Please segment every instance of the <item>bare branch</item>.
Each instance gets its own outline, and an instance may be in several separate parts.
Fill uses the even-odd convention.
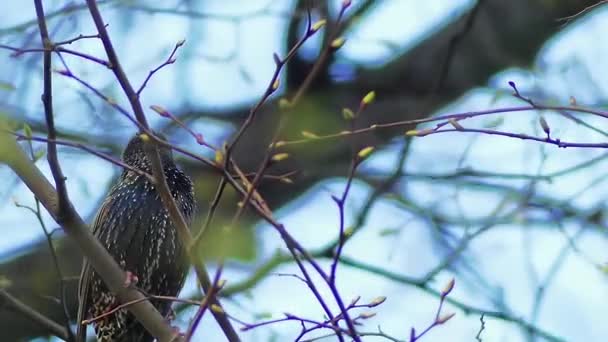
[[[69,332],[63,327],[40,313],[19,300],[11,295],[3,289],[0,289],[0,307],[3,303],[17,312],[22,314],[32,321],[35,322],[46,329],[54,335],[66,341],[70,340],[71,333]]]

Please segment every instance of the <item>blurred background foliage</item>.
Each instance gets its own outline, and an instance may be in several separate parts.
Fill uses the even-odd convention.
[[[604,172],[608,155],[603,149],[564,149],[505,138],[456,133],[411,139],[402,134],[413,126],[371,130],[352,139],[322,140],[285,147],[291,157],[272,167],[272,175],[291,173],[289,182],[270,179],[263,181],[259,191],[296,238],[317,254],[324,266],[328,256],[319,252],[338,235],[337,211],[329,195],[342,192],[353,147],[376,146],[377,150],[356,176],[352,195],[347,203],[349,225],[356,228],[356,237],[348,244],[339,286],[346,298],[388,296],[388,301],[377,309],[380,315],[363,328],[406,339],[411,326],[422,327],[431,319],[438,299],[427,292],[441,288],[449,277],[457,278],[456,300],[489,313],[483,341],[540,339],[530,324],[568,341],[602,341],[608,331],[601,318],[606,316],[606,227],[604,198],[608,193]],[[605,108],[608,70],[604,62],[607,7],[590,0],[497,0],[459,1],[355,0],[341,29],[347,44],[325,62],[302,102],[292,111],[282,140],[302,140],[302,130],[324,135],[349,129],[341,114],[343,108],[357,108],[363,95],[374,89],[377,99],[356,121],[357,128],[442,114],[520,105],[506,81],[514,81],[525,95],[544,104],[581,104],[597,108]],[[326,17],[329,24],[296,55],[282,75],[280,91],[263,107],[233,155],[244,172],[256,172],[280,118],[278,100],[293,93],[308,75],[334,24],[341,1],[299,0],[257,1],[177,0],[173,1],[103,0],[98,2],[123,65],[135,85],[144,80],[149,71],[163,62],[179,39],[187,39],[175,63],[157,73],[142,92],[142,104],[164,106],[209,142],[219,147],[234,134],[266,87],[274,68],[272,52],[282,55],[301,37],[309,7],[315,20]],[[322,314],[302,283],[275,274],[297,272],[289,262],[276,257],[284,248],[278,235],[247,210],[238,229],[226,229],[241,199],[228,188],[199,254],[213,266],[219,257],[227,257],[228,311],[251,322],[293,311],[319,318]],[[59,322],[64,318],[58,299],[58,281],[46,240],[35,216],[14,204],[33,205],[33,197],[9,169],[0,167],[0,204],[0,287]],[[2,2],[0,10],[0,113],[21,131],[26,123],[35,136],[46,134],[41,103],[41,54],[13,52],[6,46],[23,49],[40,47],[32,2]],[[116,156],[136,129],[111,107],[73,80],[55,75],[55,110],[59,136]],[[90,220],[120,169],[81,150],[63,147],[60,154],[72,199],[81,214]],[[55,0],[45,1],[52,38],[59,41],[96,32],[83,2]],[[554,135],[575,141],[604,142],[607,135],[603,120],[583,115],[544,111]],[[63,54],[72,71],[118,103],[127,103],[110,71],[81,57]],[[199,229],[219,181],[218,175],[195,161],[180,156],[179,163],[195,181],[200,213],[192,229]],[[52,238],[68,285],[68,310],[75,312],[75,290],[82,257],[74,244],[57,231]],[[537,112],[500,114],[471,121],[470,127],[497,127],[512,132],[542,136]],[[479,311],[462,310],[447,306],[458,315],[447,325],[434,330],[427,340],[473,340],[480,329]],[[44,338],[44,330],[0,305],[0,330],[7,341]],[[168,134],[170,141],[212,158],[212,154],[172,122],[148,110],[148,117],[155,129]],[[285,324],[243,333],[244,340],[291,339],[300,327]],[[68,47],[101,58],[105,55],[98,39],[82,39]],[[221,339],[211,319],[205,321],[198,338]],[[191,278],[182,296],[197,296],[195,281]],[[193,311],[180,307],[179,324],[186,324]],[[417,283],[397,279],[395,274],[424,280]],[[45,144],[33,143],[34,150],[44,154]],[[36,163],[48,175],[44,157]],[[52,229],[55,225],[44,212],[42,217]]]

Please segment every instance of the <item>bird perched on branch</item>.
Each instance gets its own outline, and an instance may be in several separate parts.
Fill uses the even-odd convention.
[[[93,233],[127,273],[135,286],[150,295],[177,296],[183,285],[188,269],[188,262],[185,249],[180,241],[176,230],[152,182],[144,175],[125,168],[117,183],[113,186],[98,212],[93,224]],[[92,320],[98,341],[103,342],[136,342],[153,341],[153,338],[131,313],[124,308],[109,315],[95,319],[119,305],[117,300],[91,266],[85,260],[79,284],[78,341],[86,340],[86,327],[80,323],[87,319]],[[168,186],[187,223],[191,222],[195,206],[192,181],[175,165],[170,149],[158,148]],[[144,149],[144,142],[140,135],[135,135],[129,142],[121,157],[125,164],[152,175],[151,166]],[[150,300],[163,316],[167,316],[171,308],[171,301]]]

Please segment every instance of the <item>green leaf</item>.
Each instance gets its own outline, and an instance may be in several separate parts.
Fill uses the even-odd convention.
[[[7,91],[12,91],[16,90],[15,86],[9,83],[4,81],[0,81],[0,90]]]
[[[205,260],[212,260],[224,258],[231,259],[236,259],[244,261],[250,261],[254,259],[256,254],[256,242],[253,230],[249,227],[240,227],[212,226],[204,233],[198,255]]]
[[[486,128],[496,128],[500,126],[504,123],[504,117],[500,116],[484,122],[483,127]]]
[[[508,92],[504,90],[498,90],[496,91],[495,91],[491,99],[490,100],[490,105],[494,105],[495,104],[500,100],[508,96],[510,96],[512,95]]]
[[[9,279],[3,275],[0,275],[0,289],[6,288],[10,287],[12,283],[10,279]]]
[[[38,149],[34,154],[34,162],[38,161],[40,159],[46,154],[46,150],[44,149]]]
[[[26,123],[24,123],[24,129],[23,127],[24,133],[24,134],[27,138],[31,138],[33,135],[31,127]]]
[[[254,320],[267,320],[272,318],[272,313],[268,312],[259,312],[261,313],[256,313],[254,316]]]
[[[19,148],[13,136],[8,132],[14,130],[12,123],[0,112],[0,163],[12,164],[16,160],[14,159],[18,152]]]
[[[379,235],[383,237],[386,236],[391,236],[395,235],[399,233],[399,229],[397,228],[384,228],[386,229],[382,229],[379,233]]]

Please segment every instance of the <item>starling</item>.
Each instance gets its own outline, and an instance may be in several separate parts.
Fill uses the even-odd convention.
[[[177,296],[183,285],[189,267],[186,252],[153,184],[144,176],[125,168],[117,182],[110,191],[98,212],[93,224],[93,233],[124,270],[133,274],[137,288],[150,295]],[[84,341],[86,337],[86,326],[79,324],[84,320],[99,316],[111,310],[119,304],[115,297],[85,259],[79,285],[78,341]],[[93,322],[98,342],[116,341],[127,342],[153,341],[153,338],[131,313],[124,308],[112,314]],[[195,204],[192,181],[175,165],[170,149],[160,148],[159,152],[168,185],[173,196],[188,224],[192,221]],[[138,134],[129,141],[122,155],[124,163],[152,175],[151,167],[144,150],[144,143]],[[171,312],[171,301],[151,300],[153,304],[165,318]]]

